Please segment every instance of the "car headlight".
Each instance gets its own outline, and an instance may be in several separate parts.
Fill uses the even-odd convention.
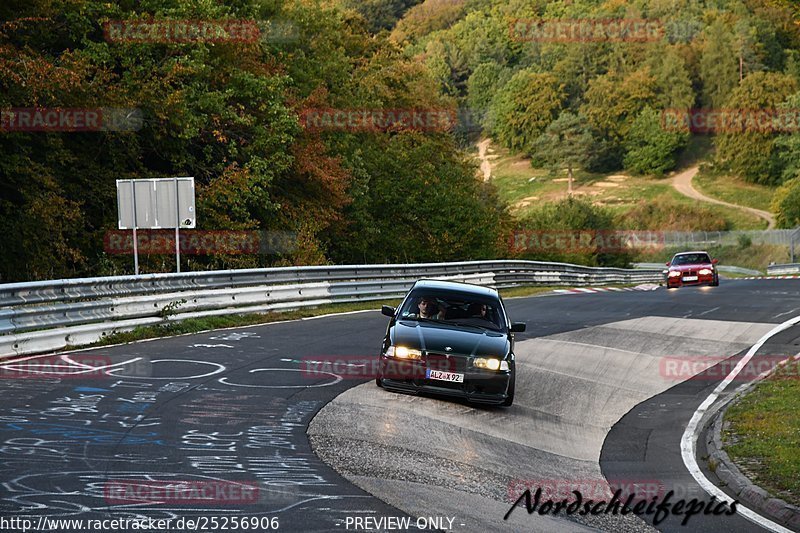
[[[474,359],[473,364],[474,367],[479,368],[491,370],[503,370],[505,371],[509,370],[508,362],[504,360],[502,361],[496,358],[486,358],[480,357]]]
[[[422,358],[422,352],[417,349],[413,349],[402,346],[390,346],[386,352],[386,356],[390,357],[394,357],[404,359],[415,359],[417,360]]]
[[[669,277],[679,277],[681,274],[681,272],[677,271],[670,271],[669,273]]]
[[[713,270],[705,268],[698,270],[699,275],[709,275],[713,274]]]

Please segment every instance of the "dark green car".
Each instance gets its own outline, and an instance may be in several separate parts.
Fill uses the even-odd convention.
[[[408,292],[398,309],[383,305],[382,313],[391,317],[381,351],[377,385],[386,389],[401,392],[422,392],[464,398],[470,401],[511,406],[514,400],[515,376],[514,333],[525,331],[526,323],[510,323],[501,298],[496,289],[464,283],[434,280],[418,280]]]

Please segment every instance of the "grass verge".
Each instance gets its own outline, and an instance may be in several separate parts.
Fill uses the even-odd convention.
[[[800,362],[795,361],[785,366],[759,384],[726,412],[725,421],[730,425],[723,433],[725,450],[741,470],[757,485],[784,500],[795,505],[800,505],[800,417]]]

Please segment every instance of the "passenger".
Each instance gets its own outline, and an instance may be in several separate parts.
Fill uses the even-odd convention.
[[[489,320],[488,315],[487,317],[488,309],[487,305],[478,303],[471,303],[468,309],[469,316],[475,318],[481,318]]]

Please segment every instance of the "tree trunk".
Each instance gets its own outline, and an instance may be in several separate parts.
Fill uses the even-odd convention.
[[[571,162],[568,166],[568,196],[572,197],[573,179],[573,172]]]

